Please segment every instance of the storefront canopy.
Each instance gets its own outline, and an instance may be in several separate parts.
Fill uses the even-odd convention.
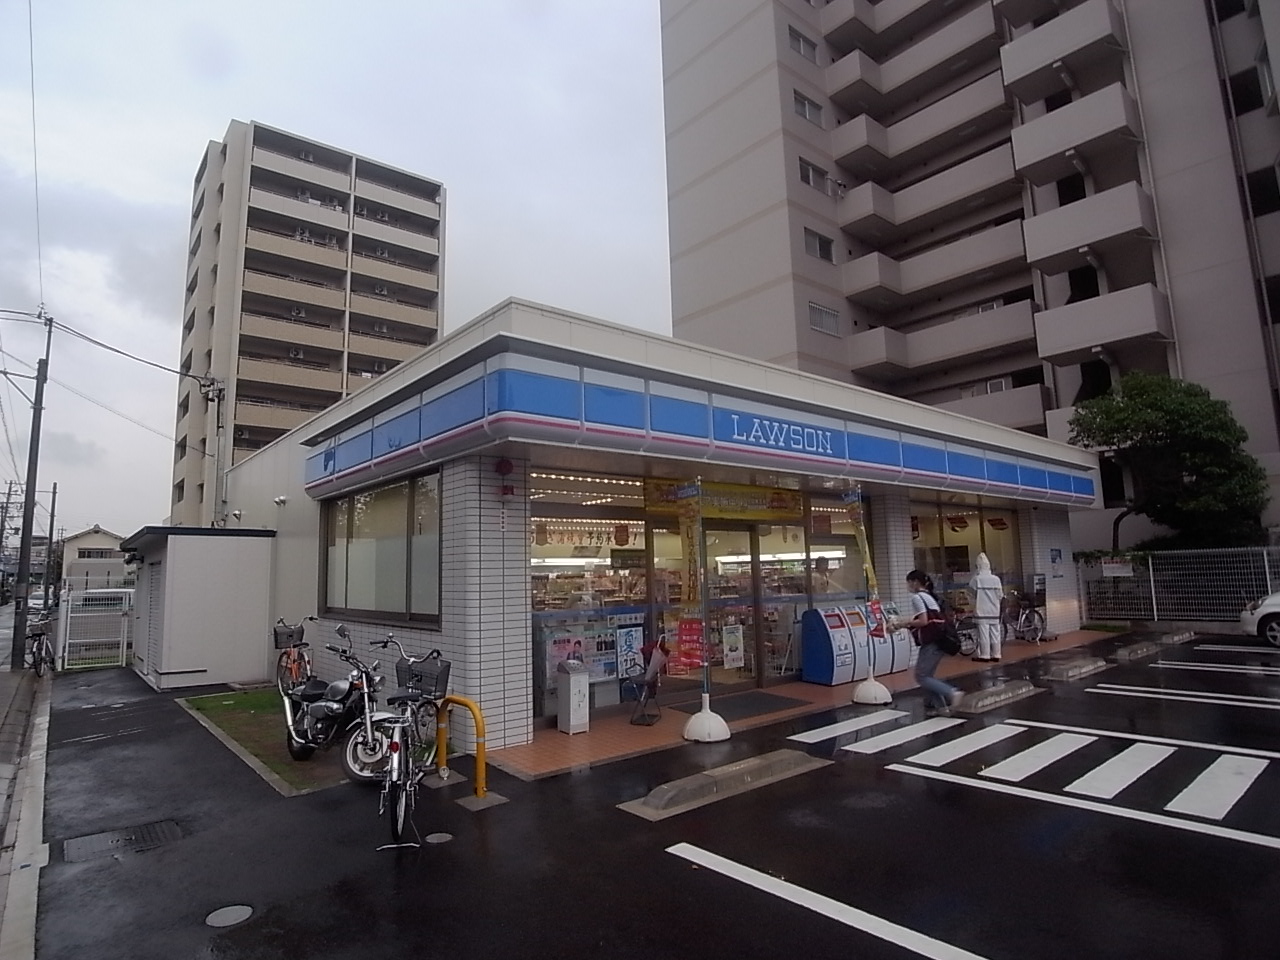
[[[859,387],[521,301],[508,300],[281,440],[315,448],[305,459],[305,485],[311,497],[322,498],[508,441],[655,456],[697,463],[757,467],[815,477],[898,484],[1084,507],[1097,505],[1097,458],[1088,451]]]

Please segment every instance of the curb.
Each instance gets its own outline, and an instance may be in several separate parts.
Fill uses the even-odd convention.
[[[1063,682],[1074,680],[1107,669],[1109,665],[1104,659],[1092,657],[1081,657],[1055,664],[1040,675],[1043,680]]]
[[[1162,645],[1176,645],[1188,642],[1192,640],[1196,637],[1196,633],[1190,630],[1174,633],[1166,633],[1159,637],[1156,642]]]
[[[965,694],[958,707],[953,709],[953,713],[974,714],[989,711],[1010,702],[1025,698],[1041,691],[1028,680],[1013,680],[981,690]]]
[[[1119,648],[1107,659],[1114,663],[1126,663],[1145,658],[1158,653],[1162,645],[1153,640],[1143,640]]]
[[[12,850],[6,852],[8,872],[5,895],[3,923],[0,927],[0,960],[33,960],[35,953],[37,907],[40,870],[49,863],[49,847],[43,841],[43,819],[48,732],[52,693],[52,676],[37,682],[31,716],[29,749],[19,766],[9,820],[5,830],[6,849],[12,842]]]

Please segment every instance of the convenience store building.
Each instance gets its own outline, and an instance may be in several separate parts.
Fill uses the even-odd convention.
[[[977,553],[985,551],[1008,586],[1041,587],[1050,631],[1065,632],[1081,624],[1067,511],[1097,506],[1097,459],[1087,451],[849,385],[527,302],[508,300],[236,466],[228,473],[226,526],[275,529],[270,572],[272,615],[291,620],[316,612],[327,626],[346,622],[360,651],[390,630],[412,650],[440,649],[453,663],[453,689],[482,704],[491,749],[528,742],[540,717],[554,715],[554,670],[559,659],[580,656],[592,672],[592,706],[603,710],[618,702],[618,675],[635,661],[637,645],[673,632],[690,575],[677,519],[676,489],[700,477],[713,693],[794,679],[800,664],[798,617],[808,606],[864,597],[867,589],[848,499],[860,489],[873,562],[883,598],[903,600],[907,570],[924,567],[960,607]],[[672,676],[663,689],[668,700],[696,691],[700,678]],[[336,676],[340,665],[315,644],[318,672]],[[263,675],[275,657],[264,625]],[[743,649],[725,656],[725,638],[741,636]]]

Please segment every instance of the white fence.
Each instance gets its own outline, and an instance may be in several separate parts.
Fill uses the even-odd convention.
[[[1280,589],[1280,547],[1157,552],[1133,560],[1130,569],[1120,565],[1079,565],[1082,597],[1086,620],[1201,621],[1236,621],[1245,605]]]
[[[69,670],[128,665],[131,656],[134,620],[133,589],[80,584],[64,587],[58,609],[55,648],[58,669]]]

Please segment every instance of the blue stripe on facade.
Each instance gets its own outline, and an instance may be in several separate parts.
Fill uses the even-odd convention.
[[[372,453],[375,459],[417,443],[420,438],[420,406],[373,428]]]
[[[487,413],[492,414],[502,411],[581,421],[582,412],[582,385],[580,381],[517,370],[504,369],[488,373]]]
[[[584,387],[584,408],[585,420],[589,422],[643,430],[645,426],[645,398],[643,393],[591,383],[586,383]]]
[[[649,395],[650,429],[657,432],[707,439],[710,433],[710,419],[708,405],[679,399],[653,395]]]
[[[1006,461],[987,458],[987,475],[989,480],[1014,486],[1019,485],[1019,470],[1016,464]]]
[[[902,464],[904,468],[920,471],[947,475],[947,453],[943,449],[903,442],[902,447]]]
[[[1095,487],[1092,478],[1077,476],[1071,476],[1073,492],[1078,495],[1093,497],[1095,496]]]
[[[899,441],[886,438],[848,432],[847,436],[848,456],[850,460],[873,464],[897,467],[901,466],[901,450]]]
[[[482,418],[485,413],[485,380],[477,379],[424,404],[421,409],[421,421],[420,438],[425,440]]]
[[[371,429],[337,445],[335,453],[335,468],[338,472],[367,462],[371,460],[373,449],[372,442],[373,434]]]
[[[986,468],[985,461],[982,457],[951,451],[947,451],[948,472],[951,476],[969,479],[986,480]]]
[[[334,472],[334,459],[333,450],[329,448],[306,458],[304,469],[304,484],[310,484]]]
[[[712,417],[714,439],[721,443],[736,443],[768,451],[778,450],[841,461],[845,460],[846,447],[844,431],[807,425],[802,421],[794,421],[762,416],[729,409],[715,408]]]
[[[1042,468],[1019,465],[1019,481],[1022,487],[1045,490],[1049,489],[1048,471]]]
[[[1068,475],[1053,471],[1048,471],[1047,474],[1049,489],[1058,492],[1073,493],[1072,478]]]

